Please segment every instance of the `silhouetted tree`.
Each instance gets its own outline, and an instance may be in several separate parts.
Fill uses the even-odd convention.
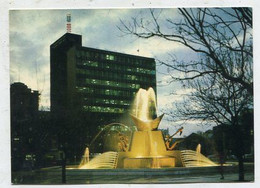
[[[121,20],[121,26],[118,27],[124,34],[131,34],[144,39],[156,37],[181,44],[193,51],[198,53],[198,60],[194,60],[189,62],[183,62],[174,58],[167,62],[158,60],[159,63],[168,67],[168,72],[173,81],[181,81],[182,85],[191,91],[180,104],[176,103],[177,111],[169,114],[176,120],[199,120],[202,122],[220,124],[229,124],[232,129],[232,138],[235,144],[233,149],[239,161],[239,180],[244,180],[243,159],[245,145],[243,137],[243,129],[241,125],[244,120],[241,120],[243,112],[247,109],[253,109],[253,65],[252,36],[252,9],[248,8],[205,8],[187,9],[183,8],[178,10],[182,18],[178,22],[172,18],[161,18],[162,10],[158,11],[154,9],[150,9],[150,18],[136,17],[129,22]]]
[[[245,144],[245,140],[249,140],[244,136],[246,127],[249,130],[253,130],[251,125],[243,123],[245,118],[243,115],[246,110],[252,108],[253,103],[252,96],[248,93],[246,89],[240,85],[234,83],[234,82],[225,80],[221,75],[215,74],[211,74],[194,81],[189,81],[187,86],[193,90],[185,100],[179,103],[176,103],[177,111],[169,114],[177,120],[179,119],[184,120],[199,120],[203,123],[214,123],[217,125],[222,124],[226,124],[230,126],[231,131],[229,136],[233,139],[233,143],[231,148],[237,157],[239,164],[239,178],[241,181],[244,180],[243,159],[245,152],[246,145]],[[223,149],[218,151],[223,152]]]

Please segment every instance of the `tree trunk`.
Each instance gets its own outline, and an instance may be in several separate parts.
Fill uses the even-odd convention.
[[[238,163],[239,169],[239,181],[244,181],[244,165],[243,156],[241,155],[242,156],[238,156],[238,160],[239,164]]]
[[[66,184],[66,156],[65,151],[62,156],[62,184]]]

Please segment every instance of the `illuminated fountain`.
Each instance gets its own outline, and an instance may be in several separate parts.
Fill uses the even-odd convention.
[[[89,163],[89,149],[90,148],[86,147],[84,154],[81,161],[80,166],[79,164],[80,167]]]
[[[157,116],[157,110],[155,94],[153,89],[149,88],[148,90],[140,89],[139,90],[134,101],[131,117],[137,129],[132,135],[131,140],[123,139],[121,139],[119,145],[121,149],[117,151],[112,151],[106,152],[94,158],[88,162],[87,158],[89,153],[88,149],[84,155],[82,161],[79,167],[81,169],[106,168],[162,168],[185,167],[212,166],[216,166],[217,165],[200,153],[201,147],[199,143],[197,151],[187,150],[174,150],[175,146],[177,142],[170,146],[169,145],[171,137],[168,137],[165,142],[162,132],[158,128],[160,122],[163,116]],[[175,133],[181,132],[183,128],[181,128]]]

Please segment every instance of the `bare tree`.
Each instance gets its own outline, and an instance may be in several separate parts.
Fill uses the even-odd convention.
[[[229,125],[232,130],[230,137],[234,140],[233,148],[232,149],[238,159],[239,165],[239,180],[244,180],[244,176],[243,157],[247,146],[244,144],[244,140],[249,139],[243,137],[243,131],[241,118],[246,110],[252,108],[252,96],[248,93],[246,89],[232,81],[228,81],[223,78],[220,74],[209,74],[205,77],[202,77],[195,81],[189,81],[188,86],[186,87],[192,88],[194,92],[191,92],[186,100],[177,105],[177,110],[169,114],[177,120],[181,119],[182,120],[199,120],[204,121],[207,123],[215,123],[216,125],[223,124]]]
[[[191,80],[212,73],[218,73],[227,80],[232,81],[241,85],[253,96],[253,78],[252,59],[253,55],[252,50],[252,10],[249,8],[235,8],[231,9],[219,8],[214,9],[204,8],[198,8],[196,9],[179,9],[179,12],[182,17],[181,21],[177,22],[169,18],[162,20],[160,17],[161,11],[157,12],[154,8],[150,10],[151,19],[139,18],[133,18],[129,22],[121,20],[121,26],[118,27],[124,34],[131,34],[141,38],[148,39],[154,37],[158,37],[163,39],[181,44],[198,53],[205,58],[211,59],[211,61],[204,61],[180,62],[174,59],[170,62],[164,62],[160,61],[160,63],[169,67],[174,71],[184,73],[185,77],[176,76],[173,71],[172,78],[174,80]],[[167,24],[167,30],[165,27]]]
[[[227,80],[219,73],[211,73],[199,78],[195,80],[187,80],[185,87],[191,89],[191,91],[186,97],[184,101],[185,105],[184,106],[182,100],[180,105],[177,104],[177,112],[173,116],[178,119],[187,120],[201,120],[207,122],[213,122],[217,124],[226,124],[224,123],[234,124],[234,122],[238,120],[239,115],[244,111],[242,110],[253,108],[253,98],[242,85],[235,83],[237,82]]]
[[[243,112],[247,109],[253,108],[253,79],[252,14],[251,8],[217,8],[213,9],[205,8],[198,8],[196,9],[178,9],[182,19],[177,22],[169,18],[161,19],[162,11],[158,11],[154,9],[150,9],[150,19],[144,18],[133,18],[128,22],[121,20],[121,25],[119,28],[124,34],[131,34],[141,38],[148,39],[154,37],[158,37],[163,39],[181,44],[198,53],[198,60],[188,62],[178,61],[175,57],[168,62],[157,60],[163,65],[167,66],[169,70],[168,72],[171,76],[172,81],[181,81],[181,83],[193,91],[180,104],[176,104],[177,110],[168,114],[176,120],[199,120],[206,123],[229,124],[235,130],[232,134],[237,146],[235,150],[239,163],[239,180],[244,180],[243,160],[244,150],[244,145],[242,137],[243,133],[240,125]]]

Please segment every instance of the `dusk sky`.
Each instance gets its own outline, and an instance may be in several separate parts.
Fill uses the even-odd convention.
[[[60,37],[66,33],[66,14],[71,12],[72,18],[72,33],[78,34],[82,35],[83,46],[104,49],[136,55],[152,57],[156,59],[165,60],[169,59],[169,53],[174,55],[180,60],[188,61],[192,59],[196,59],[198,55],[185,48],[175,43],[164,41],[160,39],[143,40],[135,38],[134,36],[124,36],[117,28],[120,24],[120,19],[125,20],[130,20],[132,16],[139,16],[141,11],[143,16],[149,16],[147,10],[141,9],[115,9],[95,10],[92,8],[108,7],[130,7],[128,8],[146,7],[253,7],[254,59],[254,114],[254,127],[255,143],[259,143],[260,141],[258,136],[260,132],[258,125],[260,120],[257,114],[260,114],[259,108],[260,104],[259,91],[260,93],[260,63],[258,62],[260,58],[260,37],[258,34],[260,30],[259,17],[260,19],[260,1],[256,0],[194,0],[190,1],[186,0],[131,0],[68,0],[64,1],[58,0],[28,0],[24,1],[16,0],[0,0],[0,26],[1,30],[0,39],[1,48],[0,57],[0,81],[1,79],[0,89],[1,93],[0,102],[1,119],[0,144],[1,152],[0,177],[1,187],[11,187],[11,169],[10,108],[10,84],[19,81],[25,83],[30,89],[41,91],[40,102],[40,109],[48,109],[50,105],[50,45]],[[171,102],[178,100],[182,100],[182,95],[189,92],[175,83],[167,84],[169,77],[165,68],[157,65],[157,86],[159,114],[161,114],[164,108],[171,107]],[[197,131],[204,131],[209,127],[202,127],[196,122],[188,122],[184,127],[182,136],[186,136]],[[179,123],[166,121],[167,116],[164,116],[163,121],[158,128],[170,128],[170,133],[174,132],[180,127]],[[169,17],[178,20],[179,16],[176,9],[165,9],[161,16],[162,18]],[[247,185],[256,188],[259,183],[259,165],[255,165],[255,170],[256,174],[255,178],[255,182]],[[183,184],[182,187],[196,187],[201,186],[198,184]],[[255,144],[255,153],[259,153],[259,144]],[[129,185],[125,185],[119,184],[112,187],[129,187]],[[220,184],[224,187],[231,187],[234,185],[233,184]],[[217,184],[207,184],[206,187],[217,187]],[[245,187],[245,183],[240,185],[236,183],[237,187]],[[259,157],[255,157],[255,161],[259,163]],[[148,186],[160,187],[160,184]],[[110,187],[111,185],[106,186],[105,184],[101,187]],[[173,187],[169,183],[166,187]],[[176,95],[170,95],[173,91]],[[130,185],[135,187],[140,185]],[[59,188],[64,185],[58,185]],[[93,10],[85,10],[88,8]],[[32,185],[29,187],[36,187]]]
[[[198,55],[183,46],[173,42],[169,42],[161,39],[155,38],[147,40],[137,38],[130,35],[124,35],[117,27],[121,25],[119,20],[130,21],[132,17],[150,17],[149,9],[99,9],[93,10],[88,10],[13,10],[9,12],[10,24],[10,82],[23,82],[33,90],[39,90],[41,94],[40,99],[40,110],[44,110],[49,109],[50,105],[50,45],[64,34],[66,33],[66,14],[70,12],[72,19],[72,33],[78,34],[82,35],[82,40],[83,46],[149,57],[165,61],[170,59],[170,54],[174,55],[180,60],[189,61],[198,57]],[[169,84],[170,78],[165,67],[157,65],[157,96],[159,111],[160,115],[165,108],[171,108],[171,102],[178,100],[182,100],[182,96],[189,92],[175,83]],[[183,135],[187,135],[198,130],[204,131],[209,127],[202,127],[196,122],[190,122],[185,125]],[[164,9],[160,16],[161,19],[170,18],[176,20],[180,19],[177,9]],[[170,128],[170,134],[175,131],[180,127],[179,123],[166,121],[167,115],[162,122],[159,128]],[[166,24],[163,29],[168,29]],[[175,93],[173,96],[169,93]]]

